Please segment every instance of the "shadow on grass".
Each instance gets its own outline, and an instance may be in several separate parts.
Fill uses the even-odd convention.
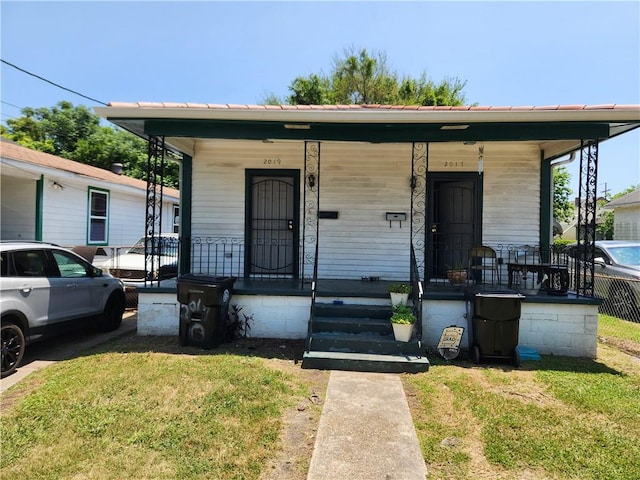
[[[463,368],[492,369],[506,371],[560,371],[576,373],[597,374],[608,373],[606,374],[626,376],[626,374],[594,359],[549,355],[541,355],[541,360],[528,360],[522,361],[520,367],[514,367],[510,359],[492,358],[484,359],[481,363],[477,365],[473,363],[468,352],[463,350],[456,359],[449,361],[442,359],[437,352],[428,357],[432,366],[454,365]]]
[[[180,346],[178,336],[136,336],[134,332],[124,336],[108,341],[80,354],[90,354],[111,352],[122,353],[144,353],[148,352],[170,354],[195,356],[234,355],[273,359],[287,360],[297,362],[302,360],[305,344],[305,340],[244,338],[222,343],[212,349],[205,349],[195,346]]]

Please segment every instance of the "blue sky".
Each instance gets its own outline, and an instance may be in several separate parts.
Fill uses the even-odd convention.
[[[436,81],[453,76],[467,82],[465,92],[468,103],[497,106],[575,104],[640,104],[640,2],[517,2],[239,2],[127,2],[41,2],[1,0],[1,59],[99,101],[149,101],[250,104],[261,103],[270,92],[282,97],[288,93],[287,86],[297,76],[330,72],[333,59],[349,47],[385,53],[390,66],[401,76],[419,77],[423,72]],[[50,107],[62,100],[94,107],[97,103],[69,93],[2,64],[1,77],[2,120],[21,115],[18,107]],[[608,188],[613,194],[640,181],[640,131],[601,144],[598,191]],[[568,168],[577,183],[576,163]]]

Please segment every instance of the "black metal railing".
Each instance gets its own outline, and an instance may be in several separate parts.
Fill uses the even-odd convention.
[[[317,293],[318,277],[318,267],[319,249],[319,245],[320,244],[316,243],[315,250],[315,257],[311,290],[311,294],[310,313],[308,323],[308,328],[306,344],[306,351],[309,352],[311,347],[311,335],[313,331],[313,327],[315,311],[315,305]]]
[[[244,275],[244,266],[245,250],[244,240],[235,238],[225,237],[197,237],[190,240],[190,273],[214,276],[231,276],[240,277]]]
[[[413,312],[416,317],[416,336],[420,350],[422,346],[422,334],[423,330],[422,321],[422,307],[424,290],[423,289],[423,284],[419,275],[418,265],[413,245],[412,244],[410,249],[411,257],[411,262],[410,279],[412,288]]]
[[[530,294],[539,293],[552,293],[561,294],[577,290],[574,279],[570,275],[571,258],[563,247],[553,247],[541,248],[537,245],[497,244],[499,245],[481,245],[469,248],[450,249],[444,248],[433,249],[432,263],[427,267],[429,287],[440,284],[459,288],[472,285],[503,287]]]

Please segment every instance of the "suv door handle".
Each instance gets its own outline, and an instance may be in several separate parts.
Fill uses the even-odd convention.
[[[19,287],[19,290],[24,293],[29,293],[32,289],[33,288],[29,285],[23,285]]]

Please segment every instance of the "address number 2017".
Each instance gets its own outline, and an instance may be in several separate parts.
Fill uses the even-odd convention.
[[[444,167],[462,167],[464,166],[464,162],[463,161],[459,161],[453,162],[447,161],[449,162],[444,162]]]
[[[280,158],[275,158],[271,159],[264,159],[264,165],[279,165],[282,163]]]

